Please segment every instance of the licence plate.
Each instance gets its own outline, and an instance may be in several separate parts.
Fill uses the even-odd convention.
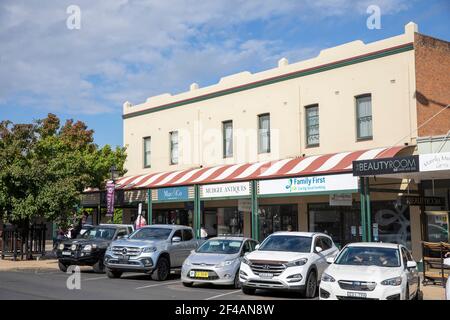
[[[263,278],[273,278],[274,274],[273,276],[273,273],[259,273],[259,276]]]
[[[209,273],[207,272],[195,272],[195,273],[194,277],[197,278],[207,278],[209,277]]]
[[[130,256],[120,256],[119,259],[119,263],[128,263],[129,257]]]
[[[367,298],[367,293],[359,292],[347,292],[347,296],[350,297],[363,298]]]
[[[66,256],[70,256],[71,254],[71,252],[69,251],[64,251],[63,250],[62,255]]]

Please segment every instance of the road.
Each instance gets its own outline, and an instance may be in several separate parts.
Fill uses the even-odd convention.
[[[240,290],[227,287],[217,287],[209,285],[198,285],[191,288],[183,287],[178,275],[171,275],[167,281],[161,282],[152,281],[148,276],[140,274],[126,274],[119,279],[108,279],[105,274],[97,274],[89,269],[85,270],[82,267],[79,280],[80,289],[68,289],[67,284],[70,275],[56,270],[30,270],[0,271],[0,300],[17,299],[27,299],[38,300],[54,299],[58,300],[75,299],[121,300],[126,299],[140,300],[144,299],[153,300],[246,300],[299,299],[298,295],[290,293],[278,292],[271,292],[258,290],[255,296],[244,295]]]

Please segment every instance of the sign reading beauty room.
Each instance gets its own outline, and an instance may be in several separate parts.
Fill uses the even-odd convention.
[[[416,155],[412,156],[389,158],[373,159],[367,160],[353,161],[353,176],[368,176],[384,174],[402,173],[409,172],[419,172],[419,157]]]
[[[188,200],[189,197],[188,192],[188,187],[172,187],[168,188],[161,188],[157,190],[158,197],[158,201],[175,200]]]
[[[420,172],[433,171],[450,170],[450,152],[447,152],[443,153],[423,154],[419,155],[420,161]]]
[[[238,182],[236,183],[215,184],[207,185],[203,185],[200,187],[201,197],[204,198],[225,197],[248,196],[250,195],[250,182]]]
[[[311,193],[315,192],[342,191],[354,191],[358,189],[358,178],[353,176],[352,174],[341,174],[337,175],[333,175],[313,176],[281,179],[265,180],[259,181],[259,195],[282,194]]]

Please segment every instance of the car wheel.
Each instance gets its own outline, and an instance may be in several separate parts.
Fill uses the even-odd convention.
[[[122,274],[122,272],[121,271],[117,271],[108,269],[106,271],[108,278],[120,278]]]
[[[252,288],[242,287],[242,292],[247,295],[254,295],[256,291],[256,289]]]
[[[102,260],[99,260],[98,262],[93,265],[93,269],[95,273],[104,273],[104,270],[105,268]]]
[[[158,260],[156,267],[151,276],[153,280],[158,281],[162,281],[166,280],[168,276],[170,271],[170,267],[169,262],[166,258],[162,257]]]
[[[65,272],[67,272],[68,266],[62,263],[63,262],[58,262],[58,266],[60,270],[60,271]]]
[[[310,271],[307,277],[305,285],[305,292],[304,294],[306,298],[314,298],[316,294],[317,290],[317,278],[316,271],[312,270],[313,271]]]
[[[193,282],[183,282],[183,286],[188,287],[192,287],[193,286]]]
[[[234,288],[238,289],[241,288],[241,284],[239,278],[239,270],[238,270],[235,276],[234,281]]]

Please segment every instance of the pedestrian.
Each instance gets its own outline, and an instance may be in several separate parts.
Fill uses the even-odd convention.
[[[287,231],[289,232],[293,231],[292,225],[288,225],[287,227]]]
[[[136,218],[134,225],[135,223],[135,228],[136,230],[141,228],[147,224],[146,219],[141,215],[143,214],[139,213],[137,219]]]
[[[205,225],[201,225],[200,234],[201,239],[207,239],[208,235],[207,231],[204,226]]]

